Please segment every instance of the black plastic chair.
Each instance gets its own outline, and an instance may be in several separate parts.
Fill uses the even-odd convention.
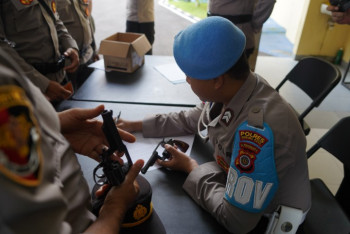
[[[302,90],[309,96],[312,100],[311,104],[301,113],[299,113],[295,110],[302,127],[306,136],[310,133],[310,128],[304,120],[305,116],[314,108],[319,106],[321,103],[334,87],[338,84],[341,79],[341,74],[339,70],[336,66],[329,62],[319,58],[313,57],[305,57],[298,62],[295,66],[286,76],[276,88],[278,92],[282,86],[286,81],[290,81]]]
[[[330,191],[322,180],[318,178],[311,180],[312,205],[310,210],[307,215],[303,225],[303,231],[307,234],[327,234],[331,233],[348,234],[350,233],[350,223],[349,219],[350,215],[350,116],[342,119],[336,124],[307,151],[307,157],[310,158],[318,149],[323,148],[343,163],[344,169],[344,177],[335,197]]]

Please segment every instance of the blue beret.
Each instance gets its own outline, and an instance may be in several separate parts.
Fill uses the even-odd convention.
[[[196,23],[191,25],[176,35],[174,40],[173,51],[174,57],[181,70],[188,76],[192,78],[204,80],[215,78],[223,74],[231,68],[235,64],[242,54],[245,48],[246,39],[244,33],[230,21],[222,17],[217,16],[214,16],[203,19]]]

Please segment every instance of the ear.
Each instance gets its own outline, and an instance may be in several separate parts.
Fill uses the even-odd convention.
[[[222,87],[223,87],[225,79],[224,80],[224,75],[222,75],[214,79],[214,89],[218,90],[219,89]]]

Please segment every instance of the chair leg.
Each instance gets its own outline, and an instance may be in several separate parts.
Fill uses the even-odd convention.
[[[350,170],[347,170],[344,166],[344,177],[340,186],[335,196],[338,202],[341,206],[347,215],[350,220],[350,217],[350,175]]]

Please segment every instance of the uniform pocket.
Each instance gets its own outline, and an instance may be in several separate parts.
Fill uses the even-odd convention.
[[[13,5],[15,6],[14,8],[13,21],[9,22],[14,22],[16,29],[17,32],[22,32],[35,29],[41,27],[43,24],[43,19],[39,3],[38,2],[34,0],[31,4],[21,4],[20,1],[12,0]]]
[[[70,1],[66,0],[56,0],[57,4],[57,11],[59,15],[60,18],[64,24],[68,24],[74,22],[74,18],[72,14],[72,11],[74,11],[74,7]]]

